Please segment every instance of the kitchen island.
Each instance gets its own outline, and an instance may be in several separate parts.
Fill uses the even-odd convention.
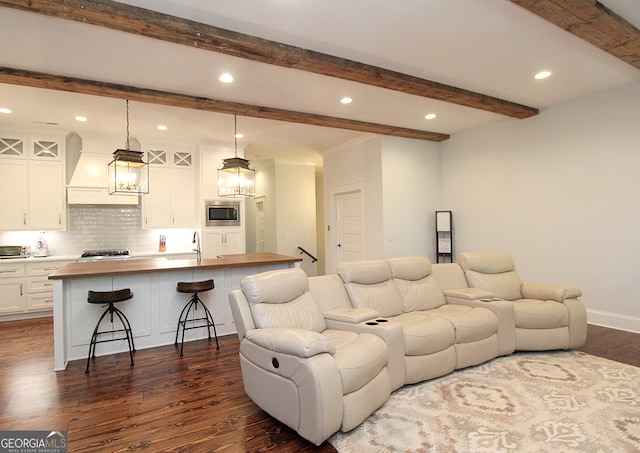
[[[214,279],[215,290],[199,294],[202,300],[212,312],[218,335],[232,334],[236,332],[228,302],[228,292],[239,287],[240,281],[246,276],[270,270],[299,266],[301,259],[273,253],[251,253],[224,256],[214,259],[179,259],[153,258],[69,263],[48,276],[54,283],[54,367],[56,371],[64,370],[69,360],[86,359],[92,332],[103,309],[101,306],[87,303],[87,291],[110,291],[129,287],[134,294],[134,298],[117,304],[130,320],[135,340],[136,350],[174,343],[177,324],[181,310],[187,302],[190,295],[176,292],[176,284],[180,281],[197,281]],[[129,351],[125,340],[98,344],[96,356]],[[207,337],[206,328],[187,331],[184,342]]]

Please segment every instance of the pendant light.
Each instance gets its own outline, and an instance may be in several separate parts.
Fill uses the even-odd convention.
[[[255,171],[249,168],[249,161],[245,159],[238,157],[238,151],[237,116],[234,114],[234,134],[235,156],[232,158],[223,159],[223,167],[217,170],[218,178],[218,195],[221,197],[235,197],[239,196],[250,197],[255,197]]]
[[[109,194],[119,194],[141,196],[149,193],[149,165],[143,161],[143,152],[130,150],[129,123],[129,100],[126,100],[126,142],[125,149],[117,149],[113,154],[113,159],[108,165],[108,190]]]

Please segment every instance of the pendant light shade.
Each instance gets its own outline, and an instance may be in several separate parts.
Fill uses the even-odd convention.
[[[218,178],[218,195],[221,197],[236,197],[240,196],[251,197],[255,196],[255,171],[250,168],[248,160],[238,157],[237,148],[237,118],[234,114],[234,130],[235,156],[232,158],[223,159],[223,167],[217,170]]]
[[[126,149],[117,149],[113,154],[113,159],[108,165],[108,191],[110,195],[113,194],[141,196],[149,193],[149,165],[143,161],[143,153],[139,151],[133,151],[129,149],[129,102],[127,99],[126,104]]]
[[[149,193],[149,165],[142,160],[143,156],[142,152],[121,149],[117,149],[113,154],[113,159],[108,166],[109,194],[126,194],[130,195],[141,196]]]

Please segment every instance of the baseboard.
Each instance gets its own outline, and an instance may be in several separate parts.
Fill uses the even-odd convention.
[[[587,310],[588,323],[605,327],[637,333],[640,333],[640,317],[636,317],[627,315],[622,315],[615,313],[593,310]]]

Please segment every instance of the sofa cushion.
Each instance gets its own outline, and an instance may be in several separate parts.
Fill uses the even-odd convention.
[[[338,267],[338,273],[344,283],[350,300],[353,307],[368,307],[378,311],[382,317],[394,316],[403,313],[403,306],[401,294],[391,278],[390,268],[385,260],[368,260],[355,262],[343,262]]]
[[[496,297],[502,299],[511,301],[522,298],[521,289],[521,281],[516,271],[512,271],[495,274],[485,274],[474,271],[466,271],[465,273],[469,286],[485,290],[491,292]]]
[[[452,323],[442,317],[426,314],[429,312],[419,311],[408,312],[389,319],[390,321],[402,323],[405,347],[404,356],[418,356],[431,354],[442,351],[455,344],[455,330]]]
[[[445,304],[445,298],[438,282],[432,274],[432,269],[431,262],[425,257],[404,257],[387,259],[393,279],[399,290],[402,298],[403,306],[403,310],[406,312],[417,310],[429,310]]]
[[[241,281],[240,285],[249,303],[271,303],[276,304],[290,301],[305,293],[309,289],[307,276],[302,269],[298,268],[287,269],[270,271],[246,277]]]
[[[496,253],[484,252],[476,253],[468,252],[459,254],[458,259],[458,263],[464,271],[470,270],[486,274],[494,274],[512,271],[515,271],[515,263],[510,255],[503,253]]]
[[[387,347],[383,340],[372,334],[365,333],[359,334],[348,331],[328,329],[322,334],[334,343],[336,350],[334,357],[342,382],[343,394],[348,394],[361,388],[372,380],[387,365],[389,357]]]
[[[257,328],[294,328],[311,330],[319,333],[326,329],[326,324],[322,313],[308,289],[306,274],[300,268],[271,271],[247,277],[241,281],[241,287],[247,298],[254,321]]]
[[[568,326],[569,322],[569,315],[567,307],[563,304],[553,300],[519,299],[514,301],[515,319],[517,328],[535,329],[549,329]]]
[[[479,307],[470,307],[462,305],[446,304],[431,312],[447,319],[454,325],[456,334],[456,344],[470,343],[483,340],[497,333],[498,329],[498,320],[496,315],[490,309]]]

